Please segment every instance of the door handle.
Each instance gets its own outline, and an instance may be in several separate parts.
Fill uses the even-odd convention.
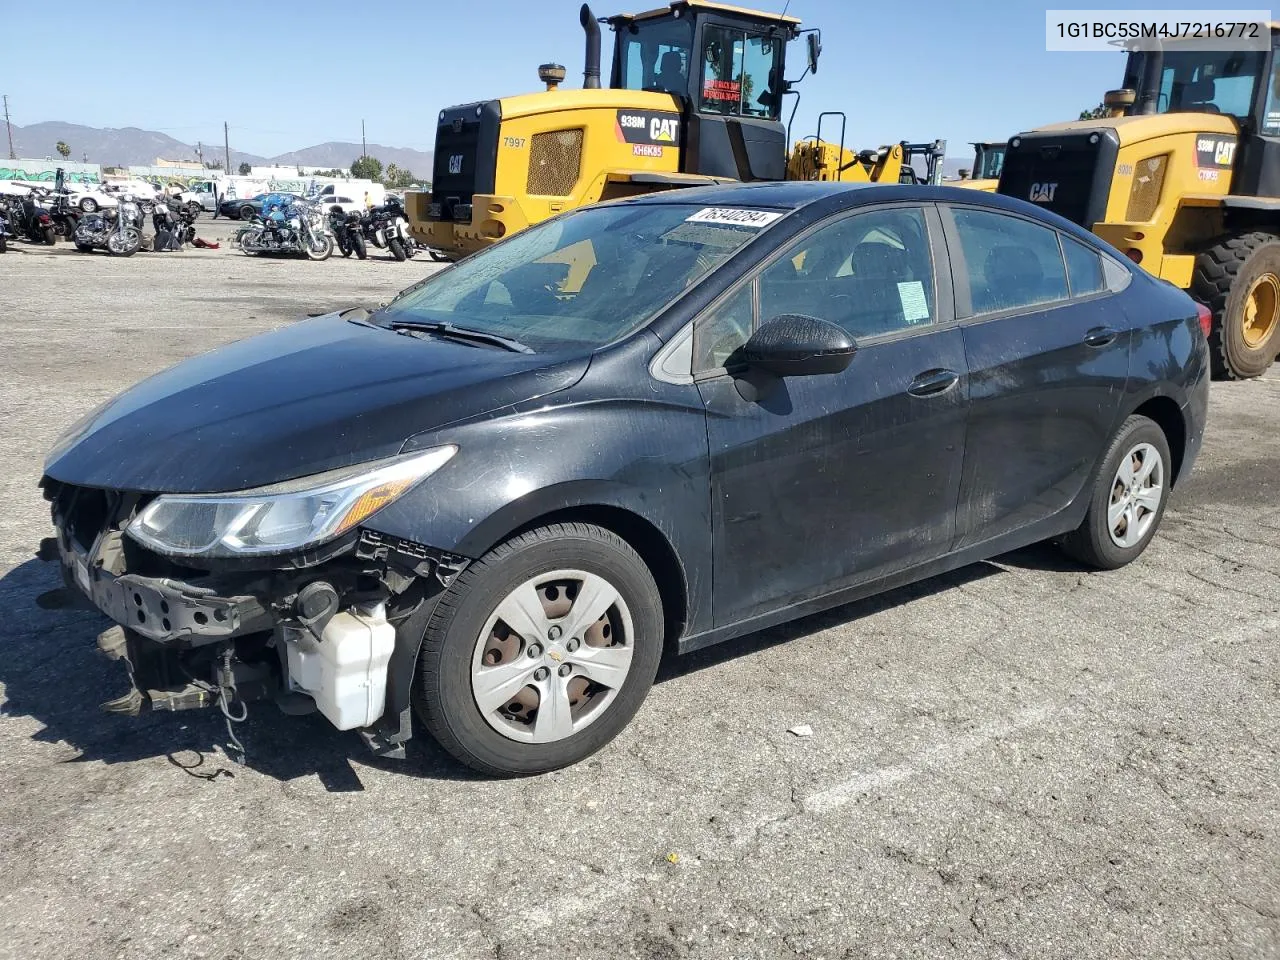
[[[955,385],[959,379],[959,374],[949,369],[933,369],[918,374],[911,383],[907,391],[910,395],[918,397],[932,396],[943,393]]]
[[[1118,333],[1116,330],[1106,327],[1098,327],[1092,329],[1087,332],[1084,338],[1084,343],[1093,347],[1101,347],[1109,345],[1116,340]]]

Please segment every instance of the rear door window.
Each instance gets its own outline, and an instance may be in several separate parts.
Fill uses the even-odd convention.
[[[969,316],[1029,308],[1068,299],[1069,291],[1065,265],[1057,231],[1021,218],[985,210],[955,208],[951,211],[963,257],[971,304]]]
[[[1071,297],[1080,297],[1105,291],[1107,286],[1104,276],[1102,256],[1087,246],[1065,235],[1061,235],[1062,248],[1065,257]]]

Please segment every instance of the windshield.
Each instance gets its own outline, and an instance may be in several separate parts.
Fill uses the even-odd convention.
[[[515,339],[539,352],[600,347],[632,331],[783,214],[681,204],[614,204],[580,210],[526,230],[501,243],[472,256],[405,293],[374,316],[378,323],[444,323]]]
[[[617,40],[620,75],[614,85],[625,89],[656,91],[684,95],[688,93],[688,69],[692,47],[693,29],[692,17],[679,18],[659,18],[622,24],[618,27]]]
[[[973,179],[999,179],[1007,144],[981,144],[976,147],[975,167],[972,175]]]
[[[1230,115],[1243,122],[1249,118],[1255,90],[1266,55],[1260,51],[1218,51],[1166,49],[1163,53],[1161,77],[1157,101],[1157,113],[1186,112],[1203,112]],[[1145,58],[1151,53],[1143,53],[1132,56],[1127,79],[1135,88],[1142,78]]]

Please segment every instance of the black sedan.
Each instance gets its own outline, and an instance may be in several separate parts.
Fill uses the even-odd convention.
[[[127,661],[133,688],[107,706],[128,713],[219,704],[234,714],[256,697],[319,710],[339,729],[358,729],[375,752],[400,757],[416,711],[422,725],[461,762],[494,775],[541,772],[583,759],[613,738],[642,704],[664,650],[689,651],[1050,538],[1086,566],[1117,569],[1141,555],[1201,447],[1207,405],[1206,313],[1180,291],[1149,276],[1075,225],[1015,200],[948,188],[791,183],[682,190],[578,210],[524,231],[427,279],[375,312],[359,308],[302,322],[188,361],[135,387],[74,425],[48,457],[42,482],[57,531],[40,553],[59,562],[69,584],[117,622],[98,639],[104,652]]]
[[[217,210],[218,214],[231,219],[250,220],[261,215],[264,198],[271,195],[269,192],[245,199],[224,199],[219,202]],[[297,199],[302,199],[300,194],[276,194],[280,196],[292,196]]]

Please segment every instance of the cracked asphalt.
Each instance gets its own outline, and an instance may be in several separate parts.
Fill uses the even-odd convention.
[[[259,705],[240,730],[250,764],[229,762],[222,719],[210,711],[126,719],[101,715],[96,704],[124,691],[124,677],[93,650],[105,620],[85,611],[39,609],[34,597],[57,584],[56,570],[31,558],[49,520],[36,486],[45,449],[78,414],[150,373],[216,345],[350,303],[377,302],[431,270],[430,263],[256,261],[224,249],[118,259],[16,245],[0,259],[0,444],[5,452],[0,481],[0,779],[0,958],[68,958],[647,958],[1274,958],[1280,955],[1280,366],[1260,381],[1213,384],[1210,429],[1195,473],[1177,489],[1162,529],[1142,561],[1116,573],[1088,573],[1041,546],[667,663],[639,716],[613,744],[581,766],[525,781],[476,780],[423,738],[403,764],[373,760],[354,736]],[[225,222],[200,221],[203,236],[227,235]]]

